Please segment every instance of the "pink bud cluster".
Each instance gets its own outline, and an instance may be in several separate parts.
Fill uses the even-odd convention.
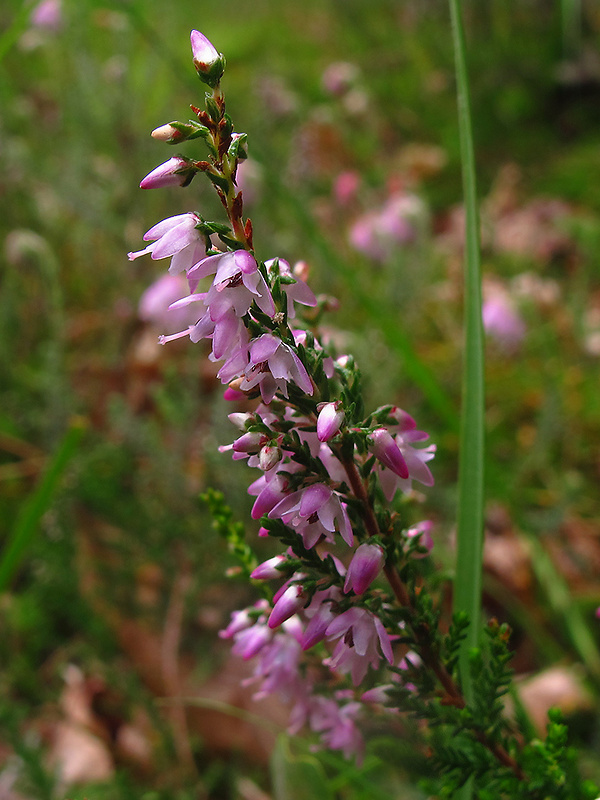
[[[315,332],[314,326],[291,328],[288,323],[301,315],[297,306],[314,309],[318,301],[305,281],[306,265],[293,269],[283,258],[260,262],[251,248],[251,226],[241,224],[241,195],[234,195],[237,162],[246,156],[239,135],[229,131],[225,143],[215,138],[212,151],[226,154],[221,161],[203,162],[202,172],[211,170],[219,196],[228,213],[231,228],[225,235],[193,211],[167,218],[145,233],[146,248],[128,255],[131,260],[147,254],[154,260],[170,258],[169,273],[185,281],[189,292],[168,306],[175,312],[196,310],[195,321],[177,333],[160,337],[161,344],[188,336],[193,343],[207,339],[211,344],[210,361],[221,362],[218,372],[228,400],[261,398],[253,411],[235,412],[228,416],[240,433],[232,443],[218,448],[261,472],[247,490],[254,500],[250,517],[261,524],[258,534],[280,544],[284,551],[253,567],[252,580],[277,582],[272,599],[235,613],[220,636],[233,640],[232,652],[255,665],[249,683],[257,686],[257,697],[277,692],[291,704],[290,731],[307,725],[319,734],[324,745],[360,755],[363,747],[359,724],[365,708],[352,687],[324,697],[315,690],[330,678],[337,686],[344,675],[357,688],[369,672],[395,663],[394,643],[400,636],[400,623],[382,586],[399,558],[420,559],[431,550],[430,521],[409,527],[397,521],[398,513],[386,513],[390,529],[380,528],[374,506],[391,504],[398,492],[409,495],[413,480],[430,487],[434,480],[427,464],[434,456],[435,445],[421,446],[428,438],[409,414],[395,406],[382,407],[364,420],[357,418],[358,374],[349,355],[334,359]],[[196,31],[191,33],[194,64],[201,79],[213,89],[212,112],[225,109],[219,85],[225,60],[204,36]],[[142,188],[188,184],[199,164],[178,155],[151,172],[142,182]],[[211,237],[217,230],[228,250],[218,250]]]

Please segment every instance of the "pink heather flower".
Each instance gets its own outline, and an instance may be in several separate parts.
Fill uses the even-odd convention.
[[[193,177],[196,171],[191,161],[181,156],[175,156],[157,167],[148,174],[140,183],[140,188],[145,189],[159,188],[178,185],[181,186],[187,185]]]
[[[315,295],[305,282],[297,275],[292,272],[289,262],[283,259],[272,259],[264,263],[272,274],[277,274],[294,282],[288,283],[282,281],[281,286],[287,297],[287,315],[290,320],[296,317],[294,302],[307,306],[312,307],[316,306],[317,302]]]
[[[377,468],[382,488],[387,499],[391,501],[399,487],[404,491],[410,491],[414,479],[427,486],[433,485],[434,479],[426,463],[434,458],[436,448],[434,444],[423,448],[414,448],[413,443],[422,442],[429,438],[426,432],[416,430],[414,420],[405,412],[394,406],[389,415],[398,421],[397,425],[389,426],[395,435],[388,432],[395,444],[401,456],[408,471],[408,478],[403,478],[380,458],[381,463]],[[379,444],[382,450],[387,446],[387,455],[396,456],[387,438],[382,434],[378,434],[381,440]],[[371,451],[375,452],[372,446]]]
[[[289,494],[269,511],[269,518],[280,519],[287,525],[295,529],[302,536],[305,547],[310,548],[322,539],[331,542],[335,540],[336,529],[348,545],[352,547],[353,539],[353,534],[348,515],[346,510],[338,495],[325,484],[317,483]]]
[[[342,594],[338,587],[333,586],[326,590],[317,591],[314,595],[309,605],[305,610],[305,614],[309,621],[304,631],[301,641],[302,649],[307,650],[311,648],[316,644],[324,639],[329,625],[337,616],[336,604],[342,599]]]
[[[132,260],[149,253],[154,260],[172,257],[169,272],[175,274],[188,270],[206,256],[204,239],[196,227],[200,222],[200,218],[194,213],[183,213],[163,220],[146,232],[143,239],[152,242],[143,250],[129,253],[128,258]]]
[[[164,329],[179,330],[182,326],[191,325],[195,321],[196,315],[188,309],[183,309],[179,311],[169,309],[170,304],[178,298],[187,287],[185,280],[182,276],[164,274],[151,284],[141,296],[138,306],[138,316],[143,321]]]
[[[385,428],[378,428],[369,435],[367,441],[370,450],[382,464],[401,478],[406,479],[409,475],[409,471],[404,458],[396,441]]]
[[[322,363],[325,374],[327,378],[331,379],[335,373],[334,359],[328,356],[324,358]],[[295,329],[292,331],[296,345],[306,345],[307,337],[307,331],[300,329]],[[320,352],[324,351],[323,349],[318,341],[314,340],[313,345],[314,349]]]
[[[288,398],[287,383],[294,383],[300,390],[309,395],[313,395],[313,385],[305,367],[291,347],[278,338],[271,334],[264,334],[251,342],[249,348],[249,362],[244,372],[244,378],[240,386],[241,391],[249,391],[258,385],[264,403],[269,405],[278,390]]]
[[[213,348],[209,360],[216,361],[222,359],[229,352],[233,351],[240,359],[237,370],[233,371],[230,377],[222,382],[227,383],[240,374],[248,360],[245,354],[247,349],[248,335],[242,320],[235,313],[231,307],[217,320],[212,320],[208,309],[204,314],[195,324],[180,332],[166,336],[159,337],[159,342],[163,345],[170,341],[187,336],[195,343],[205,338],[212,338]],[[206,294],[193,294],[171,304],[170,309],[184,309],[191,305],[205,300]]]
[[[213,347],[210,359],[216,361],[229,355],[229,359],[218,375],[224,383],[229,383],[243,374],[248,364],[248,334],[242,319],[254,302],[270,317],[276,312],[269,289],[258,269],[256,261],[251,254],[243,250],[222,253],[204,258],[187,271],[188,282],[192,293],[172,304],[171,308],[179,308],[201,302],[207,310],[193,327],[174,336],[163,339],[163,343],[171,339],[189,335],[193,343],[205,338],[212,338]],[[207,293],[195,293],[200,280],[213,274],[216,275]]]
[[[264,621],[258,620],[251,627],[245,628],[234,635],[234,644],[232,648],[232,653],[242,656],[243,660],[248,660],[258,654],[264,646],[268,644],[272,637],[271,630]]]
[[[345,418],[345,414],[340,401],[327,403],[320,409],[317,421],[317,437],[320,442],[326,442],[333,438],[338,433]]]
[[[363,680],[370,664],[373,668],[378,668],[382,653],[390,664],[394,661],[390,638],[382,623],[372,612],[360,607],[352,607],[335,618],[328,626],[326,635],[329,640],[339,639],[333,654],[325,663],[332,669],[350,674],[354,684],[359,685]]]
[[[253,694],[253,700],[259,700],[276,692],[284,702],[306,697],[307,691],[306,683],[300,674],[299,663],[302,651],[293,630],[294,617],[285,622],[281,628],[261,650],[258,655],[257,662],[252,677],[243,681],[243,686],[260,681],[259,690]]]
[[[242,400],[246,397],[245,393],[230,387],[227,387],[224,391],[223,395],[223,399],[228,402],[238,402]]]
[[[355,701],[339,705],[336,699],[316,696],[310,701],[309,724],[312,730],[320,734],[322,742],[327,748],[341,750],[346,758],[355,755],[359,764],[362,759],[364,752],[364,741],[357,722],[363,710],[362,704]]]
[[[251,254],[244,250],[236,250],[205,257],[188,271],[187,276],[191,292],[195,292],[200,280],[214,274],[212,286],[203,299],[210,312],[210,318],[217,322],[231,307],[238,317],[245,316],[254,300],[267,316],[274,316],[275,309],[269,289],[258,268],[257,262]],[[196,295],[191,294],[187,302],[192,302]]]
[[[385,554],[383,549],[380,545],[363,543],[356,550],[348,568],[344,588],[345,594],[354,591],[358,596],[364,593],[379,574],[384,566],[385,560]]]
[[[194,62],[199,64],[203,67],[209,67],[220,58],[220,55],[213,45],[203,34],[196,30],[192,30],[190,36],[192,51]]]
[[[201,80],[213,88],[218,84],[224,72],[225,62],[223,57],[203,34],[195,30],[191,30],[190,39],[194,66]]]
[[[275,594],[273,609],[268,620],[268,626],[273,629],[279,626],[307,604],[307,597],[302,585],[298,583],[295,583],[282,587],[283,590]]]
[[[426,552],[420,553],[416,551],[413,551],[413,558],[423,558],[430,554],[431,550],[433,549],[434,543],[430,532],[433,527],[433,523],[429,520],[425,520],[413,526],[406,531],[406,536],[410,539],[418,537],[420,547],[425,548]]]
[[[334,454],[327,444],[323,443],[319,449],[318,457],[325,467],[332,481],[340,483],[348,480],[348,477],[344,467],[337,457]]]
[[[228,626],[219,632],[220,638],[232,638],[241,631],[252,626],[257,617],[255,612],[262,612],[263,617],[265,612],[269,610],[269,603],[265,600],[260,600],[252,607],[232,612],[231,616],[231,620]]]
[[[266,613],[269,609],[269,604],[263,600],[257,602],[254,606],[243,611],[233,612],[230,624],[223,630],[219,634],[221,638],[233,638],[234,642],[232,652],[247,660],[257,655],[272,639],[272,632],[268,626]]]
[[[257,520],[269,513],[286,495],[286,491],[288,484],[288,480],[282,476],[276,475],[269,480],[266,475],[263,475],[251,484],[248,489],[249,494],[257,497],[251,512],[251,518]]]
[[[268,437],[265,434],[257,432],[247,432],[233,442],[232,447],[235,453],[248,454],[257,454],[260,450],[263,444],[268,441]]]

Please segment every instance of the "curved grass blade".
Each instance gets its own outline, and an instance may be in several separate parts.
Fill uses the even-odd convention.
[[[481,609],[484,494],[484,348],[481,309],[481,276],[478,209],[474,152],[470,109],[465,40],[461,13],[460,0],[449,0],[454,50],[465,216],[464,314],[465,328],[460,439],[457,532],[457,561],[454,588],[454,612],[467,612],[470,624],[459,658],[459,669],[464,693],[468,702],[474,698],[469,666],[469,651],[478,645]],[[470,800],[473,795],[473,781],[469,780],[459,791],[460,800]]]
[[[465,41],[459,0],[450,0],[455,57],[465,216],[465,260],[464,309],[465,331],[459,466],[456,575],[454,591],[454,611],[467,611],[471,622],[461,658],[461,677],[467,700],[471,695],[470,679],[467,660],[469,649],[478,644],[482,571],[484,489],[484,351],[481,306],[481,278],[478,211],[474,154],[471,123]]]
[[[3,552],[0,556],[0,592],[4,591],[12,579],[24,557],[28,547],[38,529],[40,519],[49,507],[59,487],[61,479],[76,450],[85,428],[80,419],[73,422],[60,443],[38,485],[24,503],[20,510]]]

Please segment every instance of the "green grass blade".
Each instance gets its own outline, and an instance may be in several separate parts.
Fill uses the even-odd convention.
[[[465,216],[465,260],[464,309],[465,329],[459,466],[457,537],[457,561],[454,591],[454,611],[467,611],[471,622],[460,662],[462,683],[468,700],[472,698],[468,665],[468,650],[478,644],[481,599],[484,493],[484,348],[481,309],[481,278],[477,194],[464,35],[461,17],[460,0],[450,0],[456,72]]]
[[[478,209],[465,42],[461,15],[460,0],[449,0],[454,48],[465,216],[464,318],[465,322],[458,490],[457,538],[457,561],[454,588],[454,612],[466,611],[471,622],[459,659],[461,680],[467,701],[472,701],[473,693],[468,660],[469,650],[478,645],[481,607],[484,493],[484,350],[481,308],[481,278]],[[473,782],[471,778],[459,791],[460,800],[470,800],[473,796]]]
[[[21,508],[0,558],[0,592],[5,590],[19,566],[31,541],[37,530],[40,519],[49,507],[58,488],[61,477],[76,451],[77,447],[85,428],[81,421],[77,420],[70,426],[58,447],[38,485]]]

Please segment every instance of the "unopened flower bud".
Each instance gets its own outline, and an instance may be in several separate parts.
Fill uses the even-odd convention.
[[[230,385],[224,390],[223,397],[224,400],[230,402],[237,402],[246,398],[246,394],[235,388]]]
[[[333,438],[339,431],[345,417],[341,402],[336,400],[335,402],[326,403],[320,410],[317,420],[317,436],[320,442],[326,442]]]
[[[157,140],[165,142],[169,144],[174,144],[200,137],[205,138],[209,132],[206,127],[193,122],[185,123],[174,121],[173,122],[163,125],[155,129],[151,132],[151,136]]]
[[[257,454],[267,438],[263,434],[256,432],[247,432],[233,442],[233,448],[234,452],[238,452],[252,454]]]
[[[183,141],[187,137],[171,124],[165,124],[154,129],[151,133],[152,138],[161,141],[172,144],[173,143],[177,143]]]
[[[264,580],[268,580],[282,577],[282,571],[278,568],[285,563],[287,559],[285,555],[280,554],[260,564],[250,575],[251,579]]]
[[[371,433],[367,439],[370,450],[383,465],[391,470],[401,478],[405,479],[409,477],[409,472],[404,458],[395,440],[385,428],[378,428]]]
[[[352,590],[358,595],[363,594],[380,572],[383,567],[385,560],[385,554],[383,549],[380,545],[364,543],[357,548],[348,569],[344,586],[344,592],[348,593]]]
[[[234,412],[230,414],[229,413],[228,418],[239,430],[244,431],[246,428],[246,423],[250,421],[255,419],[255,415],[249,412]]]
[[[284,592],[279,596],[268,619],[268,623],[269,628],[276,628],[292,616],[306,604],[306,598],[303,587],[299,584],[292,584],[286,588]]]
[[[259,465],[260,469],[266,472],[277,464],[282,459],[282,453],[279,447],[271,445],[266,445],[261,448],[259,455]]]
[[[175,156],[157,167],[146,176],[140,183],[140,188],[144,189],[159,188],[175,185],[184,186],[188,184],[192,179],[196,171],[192,163],[186,158],[179,156]]]
[[[219,83],[225,68],[225,60],[222,54],[219,54],[212,44],[203,34],[193,29],[190,36],[192,50],[193,62],[198,75],[202,81],[212,88],[215,88]]]

